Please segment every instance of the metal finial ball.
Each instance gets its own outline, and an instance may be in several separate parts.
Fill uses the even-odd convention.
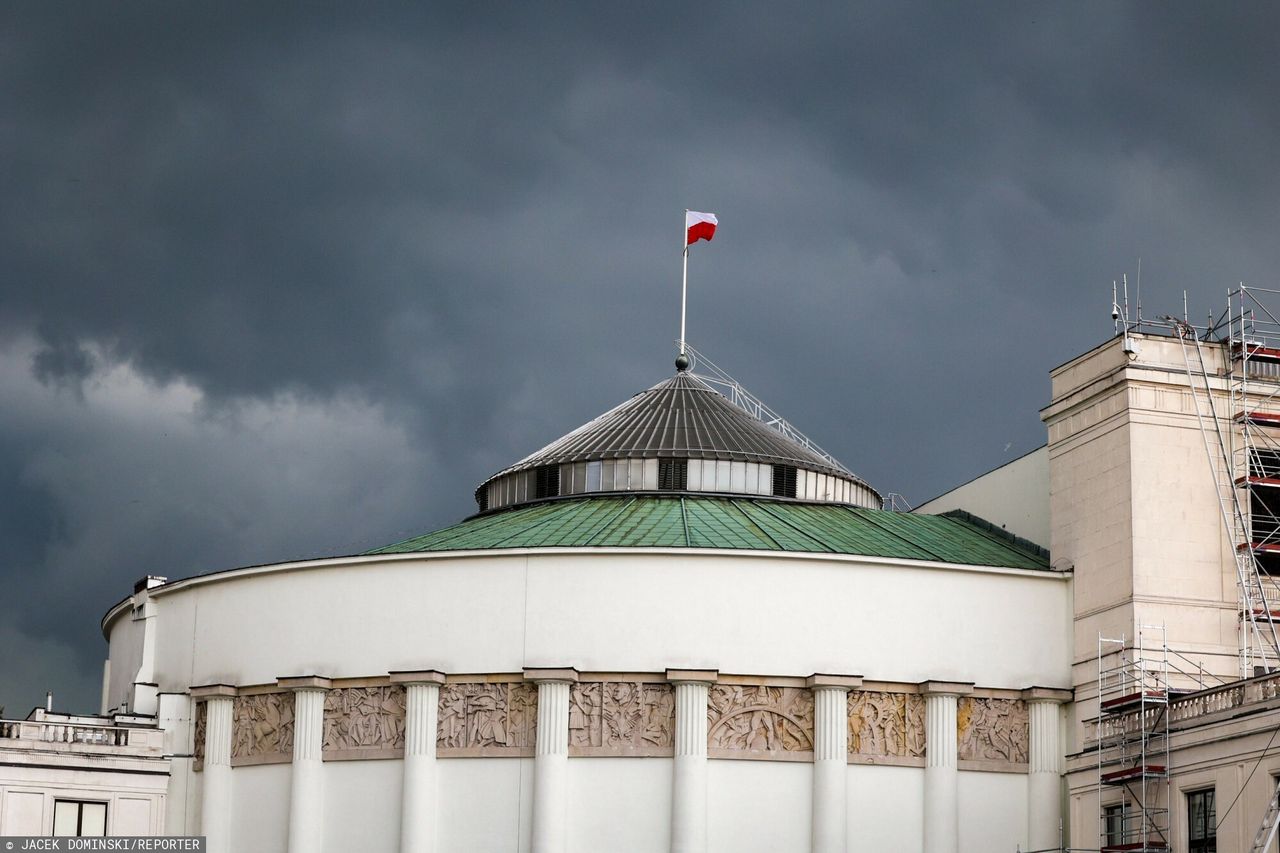
[[[687,370],[690,365],[690,359],[685,353],[680,353],[675,360],[675,366],[678,371],[682,372]]]

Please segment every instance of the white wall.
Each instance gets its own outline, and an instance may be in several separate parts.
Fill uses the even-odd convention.
[[[452,853],[488,853],[492,851],[526,852],[530,849],[530,838],[533,773],[533,760],[504,758],[438,759],[438,849]]]
[[[860,674],[870,680],[914,683],[930,679],[974,682],[981,687],[1064,686],[1069,683],[1070,602],[1067,576],[1055,573],[874,561],[837,556],[755,555],[738,552],[582,550],[578,551],[345,559],[294,567],[245,570],[150,590],[158,629],[157,677],[162,691],[185,692],[192,684],[268,684],[285,675],[376,676],[395,670],[434,668],[453,674],[517,672],[529,666],[569,666],[596,672],[661,672],[667,668],[715,667],[726,674],[804,676],[817,672]],[[441,845],[446,850],[509,850],[528,843],[529,762],[516,759],[440,759]],[[723,831],[734,838],[758,816],[765,834],[785,826],[787,839],[808,838],[808,805],[794,821],[788,807],[767,818],[801,792],[808,803],[809,764],[738,762],[718,771],[728,779],[754,773],[767,782],[751,788],[728,782],[748,800],[721,815],[752,814],[745,824],[728,818]],[[587,759],[582,773],[608,776],[628,794],[611,798],[612,810],[591,817],[594,826],[628,827],[649,840],[667,834],[654,812],[641,821],[628,798],[642,795],[666,816],[669,785],[647,760],[627,758],[615,774],[608,759]],[[284,843],[288,789],[287,766],[233,770],[236,808],[261,811],[265,802],[277,802],[280,813],[261,828],[262,837]],[[200,795],[199,783],[175,786],[171,825],[196,826],[192,799]],[[110,625],[112,645],[128,655],[133,639],[127,611]],[[399,792],[398,761],[382,761],[376,774]],[[573,775],[585,796],[604,796],[609,789]],[[359,772],[336,762],[331,776]]]
[[[273,682],[282,675],[317,673],[335,677],[375,675],[427,666],[453,673],[516,672],[527,666],[572,665],[582,670],[660,672],[668,667],[714,666],[723,672],[802,676],[818,671],[856,673],[871,679],[912,682],[933,679],[969,681],[994,688],[1068,684],[1068,589],[1063,574],[1041,572],[987,571],[921,564],[885,564],[845,558],[686,552],[682,553],[576,552],[332,561],[299,571],[243,572],[216,583],[198,582],[152,591],[160,624],[157,675],[162,690],[182,691],[194,684],[224,682],[241,685]],[[128,646],[127,616],[112,623],[111,640]]]
[[[18,786],[6,786],[0,789],[0,835],[43,835],[47,833],[46,822],[51,828],[53,815],[46,821],[46,811],[52,808],[51,804],[47,804],[47,795],[45,791]]]
[[[170,804],[166,811],[165,834],[175,835],[198,834],[199,824],[192,819],[199,816],[193,814],[189,804],[196,795],[192,791],[196,775],[192,769],[192,755],[194,748],[194,704],[187,693],[161,693],[158,698],[159,711],[158,723],[164,734],[163,747],[166,755],[170,756],[169,766],[170,774],[168,791]]]
[[[382,760],[378,761],[341,761],[325,762],[323,767],[325,807],[324,830],[324,849],[333,853],[349,853],[354,850],[363,853],[394,853],[399,850],[403,765],[402,761]]]
[[[925,772],[920,768],[887,766],[849,765],[847,782],[848,850],[863,853],[890,851],[897,853],[918,853],[922,848],[923,781]],[[1025,819],[1025,813],[1013,814],[1011,809],[1008,820]]]
[[[965,771],[959,771],[960,853],[987,853],[991,851],[1006,851],[1010,853],[1018,849],[1027,849],[1027,777],[1023,774]]]
[[[142,660],[145,621],[141,620],[134,621],[130,609],[127,605],[123,612],[112,625],[110,637],[111,641],[110,653],[111,667],[108,680],[108,710],[120,708],[122,704],[131,698],[133,682]]]
[[[163,783],[128,788],[132,779],[122,775],[45,768],[7,767],[0,781],[0,835],[50,835],[53,827],[54,802],[61,799],[100,802],[107,804],[107,835],[157,835],[163,832],[165,798]]]
[[[711,853],[741,853],[745,851],[767,851],[771,853],[809,853],[812,821],[812,764],[774,761],[710,760],[708,771],[708,848]]]
[[[570,758],[569,763],[569,853],[598,853],[602,851],[626,851],[630,853],[666,853],[670,846],[670,822],[673,761],[667,758]]]
[[[230,849],[236,851],[254,851],[258,853],[273,853],[287,850],[288,821],[290,790],[290,764],[236,767],[232,771],[232,809]]]
[[[569,792],[568,853],[613,851],[665,853],[670,844],[671,758],[588,758],[569,759],[567,784]],[[806,853],[810,845],[813,765],[803,762],[710,759],[708,769],[708,828],[711,853],[757,851]],[[438,760],[438,849],[449,851],[528,851],[533,790],[533,759],[459,758]],[[324,762],[324,851],[352,850],[392,853],[399,848],[401,760]],[[921,849],[923,769],[911,767],[850,765],[848,771],[849,850],[912,853]],[[962,852],[1012,851],[1026,842],[1027,777],[1023,774],[959,771],[960,848]],[[233,768],[233,849],[272,852],[287,849],[290,765],[252,765]]]
[[[912,511],[938,515],[958,508],[967,511],[1045,548],[1050,546],[1050,494],[1048,449],[1045,445],[920,505]]]

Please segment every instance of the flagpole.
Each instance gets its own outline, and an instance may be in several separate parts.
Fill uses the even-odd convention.
[[[681,306],[680,355],[684,355],[686,350],[685,342],[686,324],[687,280],[688,240],[688,209],[686,209],[686,217],[682,231],[683,259],[682,293]]]

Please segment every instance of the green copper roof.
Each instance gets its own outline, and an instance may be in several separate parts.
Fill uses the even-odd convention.
[[[770,499],[650,495],[606,496],[555,500],[471,518],[451,527],[367,552],[371,554],[551,547],[684,547],[842,554],[1029,569],[1048,569],[1046,553],[960,518],[881,511],[841,505],[791,502]]]

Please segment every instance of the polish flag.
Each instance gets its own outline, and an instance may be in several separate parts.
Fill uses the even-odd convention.
[[[718,221],[715,214],[691,211],[686,211],[687,245],[692,244],[700,239],[711,240],[715,232]]]

